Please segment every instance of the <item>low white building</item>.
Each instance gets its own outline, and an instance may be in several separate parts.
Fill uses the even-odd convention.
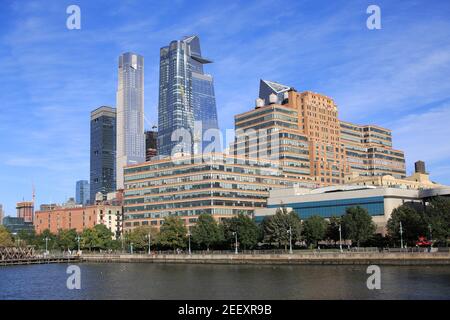
[[[283,205],[288,208],[293,210],[299,215],[302,220],[314,215],[318,215],[326,218],[343,215],[348,207],[359,206],[366,209],[377,226],[377,233],[385,234],[387,222],[391,215],[392,210],[405,203],[412,202],[422,204],[430,197],[439,195],[444,196],[450,196],[450,187],[444,187],[424,190],[382,187],[350,185],[340,185],[313,189],[295,188],[280,189],[272,190],[268,199],[267,208],[255,210],[254,219],[258,222],[262,221],[265,216],[274,215],[277,209]]]

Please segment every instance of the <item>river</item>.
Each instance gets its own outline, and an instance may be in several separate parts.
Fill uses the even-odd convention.
[[[366,284],[367,279],[366,266],[315,266],[297,265],[293,266],[247,265],[152,264],[140,263],[79,263],[81,274],[81,289],[67,290],[66,281],[69,276],[66,272],[68,264],[55,264],[0,267],[0,299],[188,299],[345,299],[450,299],[450,266],[381,266],[381,289],[369,290]]]

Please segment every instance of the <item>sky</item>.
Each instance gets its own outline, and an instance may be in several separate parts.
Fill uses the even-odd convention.
[[[291,0],[202,1],[194,0],[159,1],[107,0],[68,1],[60,0],[25,1],[0,0],[0,201],[8,215],[15,215],[15,202],[31,199],[33,184],[36,191],[36,203],[62,202],[75,195],[75,181],[89,178],[90,111],[102,105],[115,106],[118,56],[123,52],[132,51],[143,55],[145,60],[145,122],[147,129],[157,123],[159,64],[159,49],[174,40],[193,34],[200,36],[203,55],[215,61],[204,70],[214,76],[219,125],[223,129],[233,129],[233,115],[253,109],[258,93],[259,79],[266,79],[295,87],[299,91],[308,90],[331,96],[338,106],[340,119],[361,124],[375,124],[393,129],[393,147],[405,151],[408,174],[412,173],[415,160],[425,161],[432,180],[450,185],[450,1],[437,1]],[[81,10],[81,30],[69,30],[66,26],[67,6],[77,4]],[[377,4],[381,10],[381,29],[369,30],[366,25],[368,5]]]

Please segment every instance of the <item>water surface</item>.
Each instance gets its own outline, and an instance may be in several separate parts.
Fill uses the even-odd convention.
[[[0,267],[0,299],[450,299],[450,266],[381,266],[381,290],[368,290],[366,284],[367,277],[366,266],[324,266],[214,265],[176,264],[114,263],[99,264],[91,263],[81,263],[81,290],[68,290],[65,284],[69,275],[66,274],[67,264],[55,264]]]

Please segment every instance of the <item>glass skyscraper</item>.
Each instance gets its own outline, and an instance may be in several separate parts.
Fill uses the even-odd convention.
[[[115,171],[116,149],[116,109],[109,107],[103,106],[91,112],[91,127],[90,150],[90,202],[94,204],[96,193],[100,192],[104,194],[115,191],[116,187],[116,175]]]
[[[84,205],[89,204],[90,200],[90,189],[89,182],[86,180],[81,180],[76,182],[76,196],[75,194],[76,203]]]
[[[118,84],[117,97],[117,143],[116,166],[116,179],[117,189],[123,189],[123,166],[145,162],[145,146],[144,123],[144,58],[138,54],[132,53],[124,53],[119,58]]]
[[[190,36],[183,39],[172,41],[169,46],[161,47],[160,52],[160,73],[158,119],[158,155],[171,155],[178,141],[172,141],[172,133],[178,129],[186,129],[190,134],[190,144],[183,147],[185,152],[194,153],[205,147],[208,142],[204,142],[202,138],[204,133],[211,128],[218,129],[217,113],[213,81],[213,76],[204,73],[203,65],[213,62],[201,56],[199,36]],[[194,130],[194,120],[202,125],[201,131]],[[198,143],[198,149],[194,145]]]

